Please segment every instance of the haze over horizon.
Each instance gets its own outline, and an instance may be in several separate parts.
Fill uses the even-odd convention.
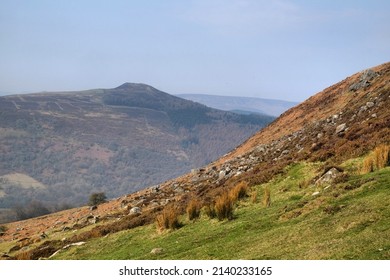
[[[144,83],[171,94],[195,93],[234,96],[246,96],[294,101],[301,101],[354,73],[390,60],[390,34],[389,1],[334,1],[318,2],[303,0],[287,1],[283,0],[269,1],[240,0],[192,1],[74,1],[24,1],[0,1],[0,93],[14,94],[47,91],[68,91],[98,88],[114,88],[126,82]]]

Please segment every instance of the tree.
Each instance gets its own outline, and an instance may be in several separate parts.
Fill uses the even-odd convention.
[[[91,206],[95,206],[102,203],[106,202],[106,198],[107,198],[104,192],[100,192],[98,193],[92,193],[89,198],[89,205]]]

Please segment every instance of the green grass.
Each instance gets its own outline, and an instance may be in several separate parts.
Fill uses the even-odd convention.
[[[270,186],[272,206],[264,209],[261,202],[253,204],[248,200],[240,202],[235,211],[233,220],[220,222],[203,216],[196,222],[188,222],[183,215],[184,226],[177,230],[158,233],[154,224],[90,240],[85,245],[65,250],[56,255],[55,259],[390,259],[390,167],[365,175],[351,174],[346,182],[335,184],[326,190],[307,184],[300,184],[303,180],[307,180],[320,173],[318,164],[299,163],[286,168],[286,175],[277,177],[269,183],[253,187],[258,193],[261,201],[263,187]],[[163,248],[163,253],[156,255],[150,254],[153,248]],[[319,195],[311,196],[316,189],[320,191]]]

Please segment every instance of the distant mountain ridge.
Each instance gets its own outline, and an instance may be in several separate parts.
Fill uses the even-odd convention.
[[[0,98],[0,208],[8,208],[34,200],[43,200],[50,204],[66,203],[72,205],[85,204],[91,192],[102,191],[110,198],[141,189],[148,185],[156,184],[184,173],[210,162],[229,151],[271,121],[272,117],[245,116],[209,108],[204,105],[171,95],[144,84],[127,83],[112,89],[97,89],[73,92],[40,93],[4,96]],[[28,182],[40,182],[44,188],[31,188]],[[28,180],[18,180],[21,176]]]
[[[260,98],[252,97],[228,96],[224,96],[203,94],[178,94],[179,97],[201,103],[210,107],[228,111],[235,111],[243,113],[247,112],[251,112],[261,114],[273,116],[278,116],[287,110],[297,105],[297,102],[269,99]]]

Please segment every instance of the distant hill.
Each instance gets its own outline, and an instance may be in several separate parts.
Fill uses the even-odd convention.
[[[178,96],[190,100],[215,108],[228,111],[232,111],[240,113],[251,112],[265,115],[278,116],[287,110],[299,103],[294,102],[279,100],[267,99],[251,97],[223,96],[200,94],[180,94],[176,96]]]
[[[4,96],[0,98],[0,208],[11,208],[18,204],[24,204],[34,200],[43,201],[51,205],[65,204],[74,206],[87,203],[88,197],[92,192],[103,191],[111,198],[139,190],[146,186],[159,183],[211,162],[229,151],[271,121],[272,117],[246,116],[218,110],[165,93],[145,84],[126,83],[116,88],[69,92],[42,93]],[[19,174],[18,176],[29,180],[10,180],[12,174]],[[40,184],[43,188],[35,188],[29,182]]]

